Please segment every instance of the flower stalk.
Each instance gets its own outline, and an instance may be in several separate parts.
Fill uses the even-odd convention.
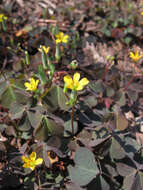
[[[80,81],[80,73],[75,73],[72,79],[70,75],[66,75],[64,78],[65,85],[64,86],[64,93],[66,93],[69,88],[71,91],[69,99],[70,100],[66,103],[72,106],[71,119],[72,132],[72,136],[74,136],[74,117],[75,113],[74,109],[77,101],[77,91],[83,90],[84,86],[86,86],[89,82],[87,78],[82,78]]]
[[[50,49],[50,47],[42,46],[40,46],[39,50],[42,54],[42,61],[43,67],[45,70],[48,69],[48,64],[47,59],[48,57],[48,53]]]
[[[30,64],[29,54],[28,51],[25,51],[25,57],[27,66],[28,65]]]
[[[0,21],[2,24],[2,28],[5,33],[7,31],[7,27],[6,22],[5,20],[9,19],[3,14],[0,14]]]
[[[59,44],[56,44],[56,48],[55,57],[57,62],[59,62],[61,57],[60,48]]]

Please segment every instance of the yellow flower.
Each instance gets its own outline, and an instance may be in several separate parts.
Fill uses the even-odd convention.
[[[2,22],[3,18],[5,20],[9,19],[3,14],[0,14],[0,22]]]
[[[38,88],[37,87],[39,82],[39,80],[35,80],[34,78],[30,78],[29,81],[31,82],[25,82],[24,84],[27,89],[25,90],[34,91]]]
[[[68,88],[72,90],[79,91],[83,89],[85,85],[87,85],[89,82],[87,78],[83,78],[80,80],[79,81],[80,77],[80,74],[79,73],[75,73],[72,80],[71,76],[67,75],[64,77],[64,81],[66,86],[66,88]]]
[[[43,48],[43,51],[46,53],[44,54],[48,54],[48,53],[50,49],[50,47],[42,46],[39,47],[41,48],[38,49],[41,53]]]
[[[67,43],[69,38],[69,36],[68,35],[64,35],[64,33],[62,32],[58,32],[60,33],[56,35],[56,44],[61,43]]]
[[[138,51],[134,52],[136,53],[130,52],[130,58],[136,63],[143,55],[139,55]]]
[[[141,15],[143,15],[143,12],[141,12]]]
[[[23,166],[25,168],[29,168],[33,171],[37,165],[38,165],[42,164],[43,160],[44,159],[40,158],[36,159],[36,152],[32,152],[30,156],[29,155],[29,159],[28,156],[22,156],[21,158],[24,163]]]

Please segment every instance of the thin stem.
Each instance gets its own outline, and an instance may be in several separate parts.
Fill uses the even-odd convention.
[[[71,121],[72,129],[72,136],[74,136],[74,106],[72,106]]]
[[[106,76],[109,69],[109,64],[106,64],[104,74],[102,79],[103,81],[106,80]]]
[[[127,90],[129,86],[133,81],[136,77],[136,75],[133,75],[132,77],[124,88],[124,92],[125,91]]]
[[[36,181],[38,184],[38,189],[40,190],[41,188],[41,184],[39,175],[37,169],[35,169],[35,175]]]

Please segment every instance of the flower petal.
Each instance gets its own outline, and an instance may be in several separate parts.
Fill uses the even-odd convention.
[[[28,90],[31,89],[31,84],[27,82],[25,82],[24,85]]]
[[[77,85],[75,90],[78,91],[82,90],[84,86],[82,86],[79,82],[78,85]]]
[[[37,88],[39,81],[40,80],[36,80],[36,84],[35,82],[36,88]]]
[[[65,81],[66,88],[73,89],[73,81],[71,77],[72,76],[66,75],[64,78],[64,83]]]
[[[43,160],[42,158],[38,158],[35,162],[35,165],[39,165],[42,164]]]
[[[35,168],[35,166],[31,166],[30,169],[33,171]]]
[[[79,82],[82,86],[84,86],[88,84],[89,82],[90,81],[86,78],[82,78]]]
[[[130,52],[130,56],[131,58],[134,57],[134,53],[132,52]]]
[[[33,78],[31,78],[29,79],[32,87],[35,86],[35,79]]]
[[[28,163],[24,163],[23,166],[25,168],[30,168],[30,164]]]
[[[70,75],[66,75],[65,77],[64,75],[64,82],[68,85],[69,85],[73,83],[73,81]]]
[[[62,42],[65,43],[69,42],[68,41],[69,36],[67,35],[66,34],[63,38]]]
[[[139,55],[137,50],[135,53],[135,57],[138,57]]]
[[[57,43],[61,43],[61,39],[57,39],[56,42]]]
[[[64,37],[64,33],[63,32],[59,32],[59,37],[62,38]]]
[[[36,160],[36,152],[32,152],[30,156],[30,158],[32,161]]]
[[[23,155],[21,158],[23,162],[29,162],[29,158],[28,157]]]
[[[80,73],[75,73],[73,77],[73,83],[77,83],[79,81],[80,77]]]

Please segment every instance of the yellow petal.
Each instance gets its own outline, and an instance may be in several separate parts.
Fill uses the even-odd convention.
[[[69,41],[67,39],[63,39],[62,41],[63,43],[67,43]]]
[[[30,156],[30,158],[33,162],[36,158],[36,152],[32,152]]]
[[[130,56],[131,58],[134,57],[134,53],[132,52],[130,52]]]
[[[30,168],[30,164],[28,163],[24,163],[23,166],[25,168]]]
[[[80,80],[79,83],[84,86],[88,84],[89,82],[87,78],[84,78]]]
[[[24,85],[27,89],[31,89],[31,84],[27,82],[25,82]]]
[[[74,86],[72,78],[68,75],[67,74],[64,78],[64,80],[66,88],[68,88],[72,90],[73,88],[73,84]]]
[[[136,58],[137,57],[139,56],[138,51],[135,52],[135,53]]]
[[[47,55],[50,49],[50,47],[47,47],[45,50],[45,52]]]
[[[72,84],[73,82],[73,81],[70,75],[66,75],[65,77],[64,75],[64,82],[65,82],[67,86]]]
[[[36,80],[36,84],[35,82],[36,88],[37,88],[39,81],[40,80]]]
[[[67,43],[68,41],[69,36],[67,35],[66,34],[63,38],[62,42]]]
[[[73,77],[73,83],[77,83],[79,81],[80,77],[80,73],[75,73]]]
[[[42,46],[43,49],[46,55],[49,51],[50,47],[48,47]]]
[[[30,80],[31,86],[35,85],[35,79],[34,78],[30,78]]]
[[[33,171],[35,168],[35,166],[31,166],[30,169]]]
[[[39,165],[42,164],[43,160],[42,158],[38,158],[35,162],[35,165]]]
[[[29,160],[30,159],[26,156],[22,156],[21,158],[23,162],[28,162]]]
[[[59,35],[60,38],[63,38],[64,37],[64,33],[62,32],[60,32]]]
[[[56,42],[57,43],[61,43],[61,39],[57,39]]]
[[[76,89],[74,90],[79,91],[83,89],[83,86],[79,83],[76,87]]]

